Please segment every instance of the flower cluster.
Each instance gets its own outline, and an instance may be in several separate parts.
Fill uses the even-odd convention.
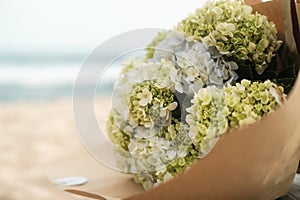
[[[239,69],[244,61],[251,62],[259,74],[265,70],[280,44],[276,37],[276,29],[273,23],[267,21],[266,17],[259,14],[251,14],[251,7],[243,5],[242,1],[220,0],[210,2],[183,21],[176,27],[179,32],[169,31],[159,34],[146,49],[147,53],[143,59],[135,58],[124,61],[124,67],[114,88],[112,107],[107,124],[108,135],[115,148],[121,170],[132,173],[136,182],[141,183],[146,190],[182,173],[195,161],[206,156],[221,136],[229,131],[247,126],[254,123],[271,112],[275,111],[285,100],[283,89],[270,80],[265,79],[261,81],[247,80],[240,78]]]
[[[199,90],[192,100],[192,106],[187,109],[189,114],[186,117],[186,121],[189,126],[189,134],[197,151],[200,153],[200,157],[204,157],[211,149],[219,137],[227,131],[233,129],[241,128],[254,123],[267,114],[273,111],[284,102],[283,88],[278,86],[270,81],[266,81],[262,83],[254,82],[252,83],[247,80],[243,80],[234,86],[229,85],[224,89],[219,89],[214,86],[210,86]]]
[[[234,86],[229,85],[224,89],[220,89],[215,86],[210,86],[201,89],[196,93],[191,101],[191,105],[187,110],[188,114],[184,117],[186,122],[180,122],[171,115],[172,111],[174,111],[176,104],[173,98],[163,97],[170,100],[165,104],[170,115],[161,114],[162,109],[157,109],[157,117],[170,118],[168,124],[166,121],[146,124],[150,121],[145,108],[141,110],[139,121],[134,123],[128,123],[131,128],[123,129],[117,126],[112,113],[107,125],[111,140],[117,146],[117,150],[120,156],[119,158],[123,169],[134,173],[134,177],[136,181],[142,184],[144,188],[149,189],[156,185],[182,173],[197,159],[206,156],[213,147],[221,135],[231,130],[249,125],[255,122],[264,116],[273,111],[284,102],[284,97],[282,88],[269,81],[261,83],[244,80]],[[151,99],[155,99],[161,95],[154,90],[149,89],[151,84],[145,83],[146,87],[142,87],[138,86],[134,94],[141,94],[145,88],[148,88],[144,96],[134,98],[141,102],[137,102],[138,108],[145,107],[146,101],[148,105],[154,104]],[[151,90],[152,95],[148,96]]]
[[[252,8],[243,4],[243,0],[238,0],[234,1],[228,0],[221,0],[217,1],[209,1],[203,8],[197,9],[195,14],[191,15],[178,24],[177,30],[183,32],[187,37],[191,36],[196,40],[202,41],[209,46],[216,46],[221,53],[236,61],[249,61],[253,63],[258,74],[262,74],[267,67],[278,48],[280,47],[281,41],[277,40],[277,31],[274,23],[267,20],[267,17],[257,13],[252,14]]]
[[[168,75],[170,70],[175,67],[172,62],[164,61],[156,63],[146,63],[142,62],[140,63],[126,62],[124,65],[124,69],[120,76],[118,81],[115,85],[112,105],[113,107],[112,114],[114,118],[114,122],[119,128],[133,131],[132,129],[140,126],[147,127],[153,127],[153,124],[165,114],[164,118],[166,118],[170,115],[169,110],[177,107],[176,103],[174,100],[174,85]]]
[[[164,39],[161,39],[161,35],[158,36],[160,41],[156,45],[151,57],[147,57],[148,61],[153,62],[158,62],[163,59],[172,61],[176,67],[170,72],[171,80],[174,82],[176,90],[180,93],[192,94],[196,92],[200,89],[208,85],[215,85],[222,88],[225,83],[233,84],[238,78],[238,74],[234,71],[238,69],[238,65],[232,61],[226,61],[216,48],[210,48],[204,43],[192,40],[191,38],[186,38],[182,33],[170,31],[166,34],[164,34]],[[157,41],[158,39],[153,40]]]
[[[130,95],[129,114],[129,122],[132,127],[135,128],[138,126],[143,126],[147,128],[152,128],[156,125],[161,125],[165,124],[170,120],[171,116],[171,111],[175,110],[178,104],[174,99],[174,95],[169,89],[163,88],[159,88],[149,81],[145,81],[140,84],[136,85]]]

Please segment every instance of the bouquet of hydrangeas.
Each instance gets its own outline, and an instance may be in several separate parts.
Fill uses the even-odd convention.
[[[193,14],[182,21],[172,30],[160,33],[147,48],[147,56],[143,59],[131,59],[126,61],[122,72],[114,88],[113,105],[107,124],[107,129],[110,140],[114,144],[120,167],[125,171],[133,174],[136,181],[142,184],[145,189],[149,189],[156,185],[182,173],[195,161],[204,157],[208,154],[222,135],[232,130],[241,128],[253,124],[282,105],[296,77],[295,67],[290,64],[294,61],[288,57],[288,49],[284,43],[277,39],[277,31],[273,22],[268,21],[267,17],[257,13],[253,14],[250,6],[245,6],[242,0],[233,1],[229,0],[215,0],[207,3]],[[278,66],[279,59],[282,65]]]

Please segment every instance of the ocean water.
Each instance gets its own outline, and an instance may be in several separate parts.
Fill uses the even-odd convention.
[[[79,59],[71,60],[49,60],[41,59],[39,60],[21,60],[14,61],[0,60],[0,101],[20,101],[24,100],[29,101],[41,101],[58,99],[68,97],[72,97],[74,84],[79,71],[82,65],[83,61]],[[121,62],[114,62],[106,71],[101,82],[101,87],[96,90],[99,95],[111,93],[114,84],[121,70]],[[99,62],[99,67],[109,67],[100,62]]]

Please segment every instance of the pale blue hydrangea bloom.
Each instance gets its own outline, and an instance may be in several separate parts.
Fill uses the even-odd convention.
[[[237,73],[234,71],[238,69],[237,65],[234,61],[227,62],[218,51],[216,48],[210,47],[210,48],[204,43],[186,37],[181,33],[170,31],[166,36],[164,40],[157,44],[152,58],[148,60],[151,62],[159,62],[163,59],[172,61],[176,67],[171,69],[170,74],[171,79],[175,85],[175,89],[180,93],[185,93],[190,95],[196,92],[200,89],[209,85],[214,85],[220,88],[227,84],[234,84],[238,77]]]

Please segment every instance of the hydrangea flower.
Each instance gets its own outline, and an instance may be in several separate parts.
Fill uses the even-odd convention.
[[[216,142],[219,135],[227,131],[228,125],[227,118],[226,120],[227,108],[224,102],[224,91],[214,86],[209,86],[206,88],[200,89],[194,96],[191,102],[192,106],[186,109],[189,114],[186,117],[186,121],[189,126],[189,136],[192,139],[196,149],[199,153],[199,157],[203,157],[208,154],[212,147]]]
[[[145,81],[140,84],[135,85],[133,90],[130,94],[129,113],[129,123],[134,129],[138,126],[143,126],[147,128],[153,128],[155,124],[156,126],[164,124],[168,122],[171,118],[171,111],[175,110],[178,104],[175,100],[174,95],[169,89],[165,88],[159,88],[149,81]]]
[[[119,128],[129,128],[127,123],[131,114],[130,109],[130,104],[132,108],[132,93],[137,87],[146,82],[150,83],[155,87],[159,89],[168,89],[174,92],[174,85],[170,78],[168,78],[170,70],[175,67],[173,63],[169,61],[162,61],[158,63],[132,62],[126,62],[130,65],[124,65],[126,70],[121,73],[119,78],[114,87],[113,99],[112,101],[113,111],[112,111],[116,122]],[[152,93],[148,95],[148,99],[146,98],[138,98],[147,94],[145,89],[143,95],[143,91],[138,91],[135,95],[139,103],[144,104],[150,100],[152,94],[152,101],[154,97]]]
[[[184,34],[172,31],[169,31],[160,42],[157,43],[155,47],[155,51],[150,54],[154,56],[148,59],[149,62],[159,62],[163,59],[164,60],[172,61],[176,68],[172,68],[170,73],[171,79],[175,85],[175,89],[180,93],[183,93],[191,95],[196,92],[201,88],[205,87],[208,85],[215,85],[218,87],[223,87],[225,83],[234,84],[238,77],[237,73],[234,71],[238,69],[237,65],[234,61],[227,62],[215,48],[210,48],[205,44],[201,42],[195,41],[191,38],[184,37]]]
[[[162,32],[158,33],[158,34],[147,47],[146,50],[147,48],[147,53],[145,57],[145,59],[146,61],[153,57],[155,49],[154,49],[156,45],[162,41],[163,40],[164,40],[168,32],[166,31],[164,32]]]
[[[124,74],[125,74],[130,71],[130,70],[139,66],[143,63],[143,60],[140,58],[136,56],[134,56],[134,57],[126,59],[122,64],[123,68],[122,67],[121,75]]]
[[[192,101],[192,106],[187,109],[189,114],[186,117],[186,121],[189,126],[189,135],[193,141],[196,149],[199,153],[199,157],[205,157],[213,147],[219,137],[228,131],[228,130],[240,128],[254,123],[259,120],[264,116],[273,111],[284,102],[285,98],[283,93],[283,89],[270,81],[269,80],[262,83],[256,82],[251,83],[249,80],[242,80],[242,82],[238,83],[234,86],[229,85],[223,89],[216,88],[215,86],[209,86],[206,88],[200,89],[195,95]]]
[[[156,130],[154,134],[141,137],[130,136],[118,129],[110,133],[111,140],[116,146],[116,150],[120,167],[124,170],[133,173],[135,181],[142,184],[145,189],[150,189],[156,185],[166,181],[177,175],[182,173],[197,159],[198,153],[193,148],[191,139],[188,135],[188,129],[187,125],[175,120],[170,124],[161,128],[160,130]],[[112,120],[109,120],[107,127],[113,127]],[[124,134],[126,139],[124,140]],[[127,138],[131,138],[128,141]]]
[[[252,9],[250,6],[244,5],[243,0],[238,0],[234,1],[228,0],[212,0],[214,1],[209,1],[201,8],[196,10],[195,14],[191,15],[178,24],[177,31],[183,32],[186,36],[203,42],[210,46],[216,46],[221,53],[231,58],[235,61],[249,61],[254,63],[256,72],[261,75],[267,67],[278,48],[280,47],[281,41],[277,40],[277,30],[273,22],[269,22],[266,16],[256,13],[252,15]]]

